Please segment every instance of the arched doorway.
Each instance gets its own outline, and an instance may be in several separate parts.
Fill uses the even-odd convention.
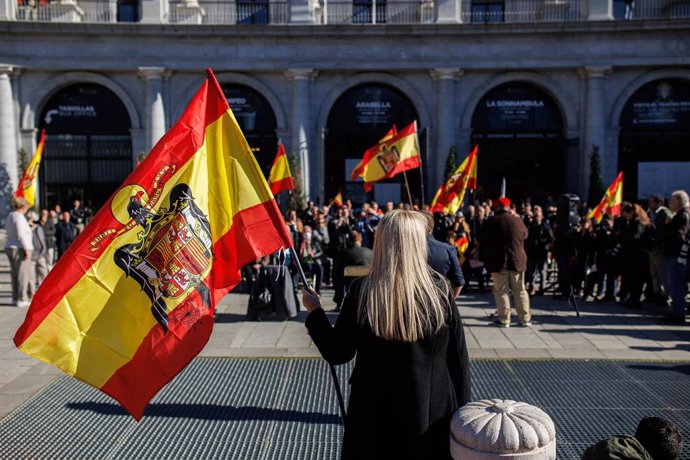
[[[79,83],[62,88],[53,95],[42,109],[38,124],[40,129],[46,129],[46,144],[42,166],[40,172],[42,204],[52,207],[58,204],[68,210],[73,200],[78,200],[95,211],[105,202],[132,170],[132,147],[130,119],[125,105],[112,91],[102,85],[91,83]]]
[[[400,91],[388,85],[376,83],[366,83],[354,87],[346,91],[336,100],[328,116],[325,137],[325,197],[328,202],[342,187],[343,195],[351,198],[354,203],[358,204],[370,199],[374,199],[380,202],[391,200],[396,202],[407,201],[407,194],[403,190],[404,180],[402,174],[378,183],[367,197],[361,181],[353,182],[350,178],[352,171],[361,159],[365,151],[377,143],[394,124],[399,130],[417,119],[417,112],[411,101]],[[414,198],[421,198],[421,173],[418,168],[407,172],[408,181]],[[420,152],[424,158],[424,139],[420,132]]]
[[[222,84],[221,87],[226,98],[262,170],[267,179],[277,150],[277,137],[276,132],[277,124],[275,115],[267,99],[257,91],[247,86],[238,84]]]
[[[690,141],[690,81],[672,78],[652,81],[638,89],[627,101],[621,113],[618,164],[624,175],[624,198],[630,200],[643,200],[652,194],[660,194],[668,198],[675,189],[687,189],[690,175],[690,157],[687,152]]]
[[[545,91],[534,85],[523,82],[510,82],[495,87],[481,99],[474,112],[472,120],[472,145],[479,144],[478,169],[478,196],[493,198],[499,196],[502,178],[506,179],[507,195],[514,200],[531,198],[534,203],[541,204],[549,197],[564,192],[566,148],[563,136],[563,119],[557,104]]]

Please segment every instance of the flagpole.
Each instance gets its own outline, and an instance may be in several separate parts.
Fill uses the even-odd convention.
[[[345,420],[346,412],[344,401],[334,365],[330,363],[328,363],[333,381],[335,387],[342,419]],[[314,292],[313,288],[309,284],[307,280],[296,251],[295,250],[293,245],[290,249],[291,255],[297,267],[300,278],[306,290]]]
[[[409,202],[411,208],[413,206],[412,197],[410,190],[409,184],[406,172],[407,171],[403,171],[404,178],[405,184],[407,190]]]
[[[420,174],[421,196],[421,203],[423,208],[425,203],[424,182],[424,174],[422,156],[420,151]],[[429,127],[426,127],[425,130],[426,133],[425,138],[425,154],[429,155]],[[421,150],[419,147],[419,145],[417,150]]]

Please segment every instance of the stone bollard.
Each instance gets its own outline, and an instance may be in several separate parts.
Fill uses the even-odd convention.
[[[450,451],[454,460],[518,459],[523,460],[556,460],[556,441],[554,424],[550,417],[540,409],[525,403],[508,400],[491,399],[472,402],[467,404],[456,411],[451,420]]]

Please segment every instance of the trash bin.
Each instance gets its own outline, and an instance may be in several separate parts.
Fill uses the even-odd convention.
[[[554,424],[550,417],[540,409],[526,403],[509,400],[491,399],[468,403],[456,411],[451,420],[450,448],[453,459],[458,460],[518,459],[523,460],[556,460],[556,437]]]

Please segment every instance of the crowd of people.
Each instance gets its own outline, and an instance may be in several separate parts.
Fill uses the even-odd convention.
[[[552,294],[557,298],[574,298],[589,301],[617,301],[627,308],[640,308],[643,302],[660,307],[673,307],[663,319],[673,323],[684,323],[688,276],[688,245],[690,241],[690,205],[687,192],[680,190],[673,193],[667,204],[661,196],[651,196],[644,207],[637,203],[623,202],[618,216],[604,215],[600,222],[587,217],[591,210],[586,203],[579,204],[576,215],[561,219],[555,200],[538,205],[528,200],[512,204],[509,199],[478,200],[452,215],[433,213],[433,238],[456,248],[465,292],[475,288],[483,294],[490,279],[499,305],[510,290],[515,295],[519,285],[524,285],[525,295],[515,296],[520,322],[529,323],[529,300],[524,297]],[[316,291],[320,292],[323,285],[332,285],[335,290],[334,301],[340,305],[344,291],[344,267],[351,265],[368,265],[368,249],[372,248],[377,226],[383,215],[394,209],[411,209],[429,213],[429,206],[387,202],[382,208],[374,201],[356,207],[347,198],[341,206],[319,206],[310,201],[303,211],[288,210],[285,219],[302,265],[315,280]],[[493,231],[491,223],[504,213],[517,218],[509,225],[521,225],[525,230],[512,229],[518,236],[507,242],[499,241],[502,236]],[[495,277],[502,271],[503,255],[512,251],[517,255],[516,266],[511,269],[521,277],[511,280]],[[516,244],[525,255],[521,257]]]
[[[23,198],[13,198],[12,212],[8,215],[5,226],[7,236],[5,250],[9,260],[12,286],[12,304],[21,307],[29,306],[31,298],[56,262],[66,251],[76,237],[84,228],[91,216],[89,209],[82,207],[79,200],[75,200],[71,209],[63,212],[59,204],[50,210],[42,209],[38,212],[29,209],[27,201]]]
[[[690,238],[690,204],[687,193],[681,190],[673,193],[667,204],[660,196],[650,196],[644,208],[637,203],[623,202],[619,216],[604,215],[600,222],[587,218],[590,208],[582,202],[575,219],[559,219],[559,211],[554,200],[537,205],[529,200],[513,203],[506,199],[476,200],[453,215],[434,213],[430,231],[432,238],[456,248],[464,292],[475,288],[482,294],[491,279],[498,304],[504,305],[507,292],[517,290],[511,280],[496,277],[503,267],[490,267],[517,243],[526,256],[517,258],[517,273],[524,275],[517,282],[525,287],[526,295],[532,296],[550,293],[557,297],[617,301],[628,308],[639,308],[642,302],[673,308],[664,318],[669,322],[684,323],[688,272],[688,246]],[[355,206],[347,198],[342,205],[320,206],[310,200],[303,210],[287,210],[285,220],[302,266],[314,280],[317,293],[325,285],[334,288],[334,301],[340,306],[345,292],[345,267],[370,264],[376,228],[383,215],[395,209],[411,209],[429,213],[429,205],[387,202],[381,207],[374,201]],[[39,284],[92,216],[76,199],[70,209],[64,211],[59,207],[30,211],[22,198],[14,200],[14,210],[8,218],[6,252],[11,262],[13,302],[18,305],[26,305]],[[524,238],[498,244],[499,238],[488,224],[505,212],[518,218],[524,228]],[[530,323],[528,302],[520,291],[515,298],[520,322]],[[294,263],[288,254],[287,262],[298,284]]]

